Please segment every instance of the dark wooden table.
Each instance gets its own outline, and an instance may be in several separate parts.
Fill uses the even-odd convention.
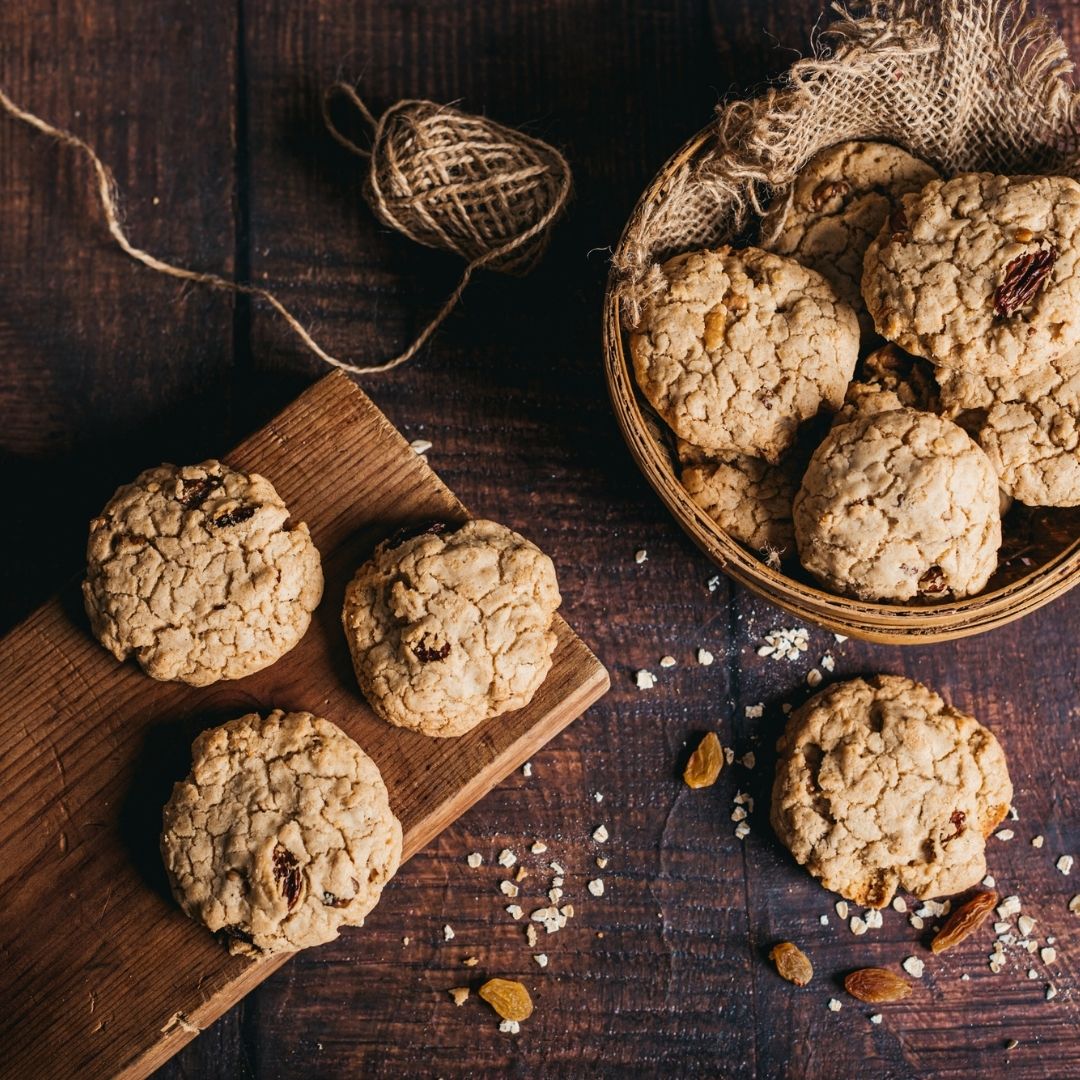
[[[1021,623],[971,641],[907,650],[843,642],[814,629],[806,664],[775,663],[755,655],[761,635],[792,620],[723,580],[684,538],[636,472],[614,425],[601,376],[599,322],[607,252],[645,181],[722,98],[751,89],[807,51],[820,0],[387,2],[223,3],[218,0],[117,0],[68,4],[26,0],[0,7],[0,83],[17,101],[88,138],[116,172],[132,237],[166,258],[267,284],[296,309],[332,351],[371,360],[403,344],[452,284],[460,265],[378,228],[360,197],[360,164],[329,141],[318,117],[319,90],[340,73],[357,78],[377,109],[409,95],[455,100],[560,144],[576,169],[576,196],[541,268],[525,281],[482,275],[431,347],[412,365],[363,385],[407,437],[430,439],[432,465],[472,509],[525,530],[555,557],[565,597],[564,613],[613,672],[611,695],[533,760],[533,776],[511,779],[403,869],[364,929],[295,959],[162,1069],[162,1077],[296,1077],[629,1074],[848,1077],[964,1076],[1061,1077],[1080,1074],[1080,919],[1066,908],[1080,881],[1054,869],[1060,853],[1080,854],[1077,646],[1080,606],[1069,596]],[[0,618],[5,629],[79,570],[87,520],[119,483],[159,460],[194,461],[225,450],[323,372],[263,307],[157,277],[118,254],[104,231],[85,165],[71,153],[0,117],[0,431],[5,527],[0,530]],[[947,957],[928,960],[923,986],[878,1025],[838,988],[845,970],[924,952],[925,940],[893,911],[882,928],[856,939],[832,912],[832,898],[795,866],[770,833],[765,810],[781,702],[805,697],[805,671],[831,650],[838,676],[876,670],[912,673],[991,724],[1008,748],[1019,814],[1012,842],[991,841],[991,872],[1057,942],[1056,964],[1012,962],[1001,976],[987,970],[990,930]],[[522,853],[536,837],[564,867],[577,918],[541,945],[551,962],[542,972],[504,908],[492,856],[505,845]],[[485,1005],[454,1006],[445,991],[481,972],[525,979],[538,1008],[519,1036],[501,1034]],[[711,727],[758,767],[731,766],[714,789],[692,793],[677,780],[689,743]],[[778,980],[765,959],[772,942],[793,937],[813,955],[818,977],[803,991]],[[733,837],[732,798],[740,788],[758,800],[745,843]],[[1068,0],[1045,3],[1080,54],[1080,7]],[[650,692],[635,690],[632,673],[669,653],[679,660]],[[602,822],[610,833],[602,875],[589,834]],[[604,897],[589,896],[584,881],[600,874]],[[479,872],[464,863],[473,849],[489,857]],[[747,719],[745,705],[766,702],[763,719]],[[699,645],[716,655],[710,667],[694,662]]]

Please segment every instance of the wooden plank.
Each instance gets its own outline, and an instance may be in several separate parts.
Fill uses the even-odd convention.
[[[405,857],[410,856],[603,693],[608,684],[605,670],[561,619],[553,670],[528,708],[485,724],[457,740],[437,740],[387,725],[373,715],[356,686],[338,618],[344,586],[374,543],[403,522],[464,519],[467,512],[364,395],[343,376],[329,375],[226,458],[234,466],[267,474],[297,517],[307,521],[323,558],[327,590],[306,637],[289,655],[262,673],[202,690],[151,681],[130,664],[118,665],[88,635],[75,586],[36,612],[0,644],[0,787],[6,795],[0,830],[0,892],[6,899],[0,940],[0,999],[7,1004],[0,1022],[0,1075],[9,1076],[144,1076],[285,961],[281,957],[255,963],[229,956],[210,935],[182,915],[170,899],[157,851],[160,809],[173,781],[185,775],[192,734],[209,724],[251,709],[305,708],[332,719],[360,742],[380,766],[405,833]]]

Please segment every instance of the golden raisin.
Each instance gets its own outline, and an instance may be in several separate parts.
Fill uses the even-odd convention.
[[[931,942],[931,949],[934,954],[947,950],[965,939],[979,927],[998,903],[997,892],[987,891],[978,893],[952,912],[945,924]]]
[[[520,1022],[526,1020],[533,1013],[533,1005],[528,991],[522,983],[500,978],[494,978],[487,981],[478,991],[480,997],[490,1005],[502,1019]]]
[[[769,957],[774,963],[779,974],[785,979],[800,987],[808,984],[813,976],[813,967],[808,957],[795,945],[791,942],[781,942],[774,946],[770,952]]]
[[[887,969],[870,967],[854,971],[845,977],[844,986],[849,994],[861,1001],[872,1004],[893,1002],[905,999],[912,993],[912,985],[908,980]]]
[[[702,788],[712,786],[719,776],[723,763],[723,751],[716,732],[707,732],[692,754],[686,765],[683,776],[685,783],[692,788]]]

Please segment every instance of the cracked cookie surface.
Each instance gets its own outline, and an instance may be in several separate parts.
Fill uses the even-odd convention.
[[[242,677],[267,666],[289,651],[304,634],[323,591],[321,561],[305,524],[290,522],[287,508],[266,478],[233,470],[214,460],[193,466],[164,465],[142,472],[133,483],[121,487],[90,526],[83,599],[95,636],[119,661],[133,655],[145,672],[154,678],[200,685]]]
[[[427,531],[399,542],[394,537],[378,546],[372,558],[360,567],[346,591],[342,620],[360,687],[376,712],[388,722],[435,736],[458,736],[491,717],[526,706],[549,672],[557,639],[551,625],[561,600],[553,564],[536,546],[508,528],[491,521],[473,520],[452,531]]]
[[[226,940],[232,953],[256,956],[307,948],[337,938],[341,925],[360,926],[400,863],[402,834],[377,765],[337,726],[310,713],[274,711],[264,718],[252,713],[201,733],[193,742],[191,774],[175,788],[163,812],[162,854],[175,896],[183,911]]]
[[[1025,376],[1009,379],[986,378],[966,372],[939,370],[942,412],[972,432],[998,473],[1004,492],[1030,506],[1080,506],[1080,350],[1074,350]]]
[[[838,295],[856,311],[863,334],[873,333],[873,321],[863,304],[861,289],[864,255],[902,194],[913,193],[938,176],[936,169],[898,147],[878,142],[850,141],[826,149],[813,156],[798,174],[787,196],[779,200],[763,219],[761,230],[763,248],[794,259],[820,273],[832,284]]]
[[[834,427],[813,456],[794,503],[795,534],[803,566],[833,590],[865,600],[902,600],[966,596],[981,590],[996,567],[1001,531],[997,476],[985,453],[957,425],[939,416],[910,409],[899,409],[859,416],[850,423]]]
[[[759,457],[775,463],[794,442],[799,425],[823,409],[839,409],[857,359],[859,334],[856,316],[822,276],[790,259],[756,249],[736,250],[728,247],[682,254],[662,264],[663,288],[646,302],[641,326],[630,338],[636,380],[648,400],[678,436],[706,450]]]
[[[1033,370],[1080,344],[1080,183],[1065,177],[1004,177],[978,172],[928,184],[921,192],[907,195],[866,252],[862,285],[864,300],[879,333],[915,354],[932,360],[939,366],[996,377],[1013,377]]]
[[[796,859],[829,889],[860,905],[882,909],[900,888],[922,899],[953,894],[977,884],[986,873],[985,840],[1007,813],[1013,795],[1004,752],[992,733],[971,717],[945,704],[939,695],[923,685],[899,676],[880,675],[838,683],[813,697],[792,714],[778,745],[778,761],[772,795],[771,820],[774,830]]]

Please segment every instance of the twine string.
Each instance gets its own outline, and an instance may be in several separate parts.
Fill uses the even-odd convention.
[[[369,192],[373,210],[382,221],[420,243],[457,252],[468,260],[458,285],[413,342],[404,351],[382,364],[362,365],[343,360],[326,352],[285,305],[265,288],[172,264],[133,244],[121,223],[118,189],[111,171],[87,141],[20,107],[0,87],[0,106],[9,116],[85,156],[94,170],[97,194],[110,235],[125,254],[150,269],[173,278],[259,299],[274,309],[310,352],[331,366],[356,374],[371,374],[392,370],[414,357],[458,303],[475,270],[512,256],[540,238],[564,207],[570,192],[570,170],[561,154],[545,144],[491,122],[446,109],[445,113],[485,127],[498,139],[515,138],[539,158],[541,149],[551,157],[530,167],[508,170],[504,177],[493,170],[488,178],[489,187],[506,183],[511,191],[521,191],[521,185],[557,178],[557,187],[544,189],[550,199],[540,212],[541,188],[535,189],[532,201],[523,201],[521,209],[535,211],[534,220],[507,240],[469,258],[463,245],[461,226],[468,218],[468,194],[475,194],[475,184],[452,182],[437,190],[428,185],[414,194],[414,216],[401,212],[402,200],[383,192],[382,184],[390,183],[389,192],[400,191],[418,169],[420,174],[431,168],[432,162],[419,161],[408,171],[399,159],[409,148],[394,140],[395,157],[384,178],[377,151],[388,122],[400,118],[403,109],[420,107],[440,113],[440,107],[430,102],[401,102],[376,119],[352,87],[336,82],[323,99],[323,114],[332,137],[352,152],[372,162]],[[373,148],[370,152],[351,142],[333,124],[328,111],[329,100],[343,92],[373,129]],[[492,234],[493,223],[489,221],[476,228],[470,221],[465,226],[470,248],[484,243]],[[437,212],[438,201],[444,201],[450,214],[465,215],[455,222]],[[494,223],[496,233],[514,220]],[[499,194],[500,203],[510,209],[504,193]],[[543,243],[534,245],[533,255],[538,255]],[[434,197],[433,206],[419,205]],[[419,157],[420,145],[415,146],[413,155]],[[435,161],[436,172],[445,163]],[[391,204],[401,203],[396,214]]]

